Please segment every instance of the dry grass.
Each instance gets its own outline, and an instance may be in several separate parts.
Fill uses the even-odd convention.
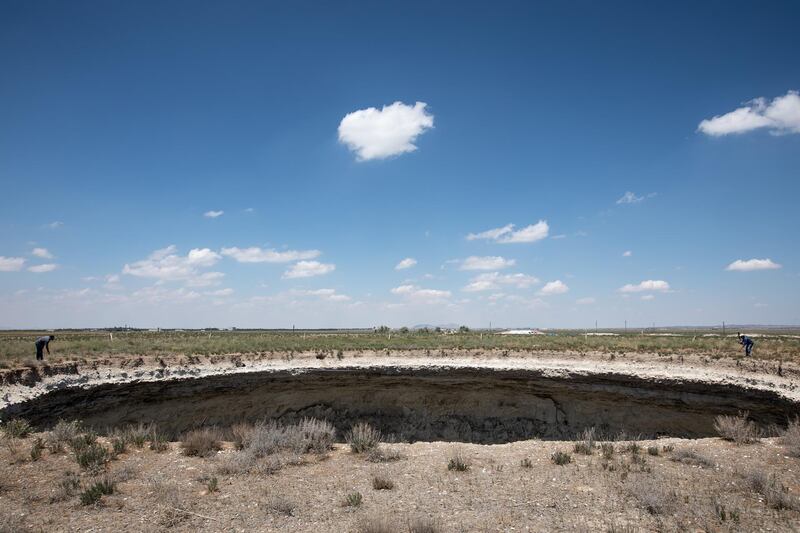
[[[796,457],[800,457],[800,418],[796,418],[790,421],[787,428],[783,433],[780,440],[781,444],[787,448],[789,455]]]
[[[8,438],[25,438],[31,433],[32,429],[28,422],[22,419],[12,419],[3,424],[3,429],[4,435]]]
[[[97,472],[103,469],[107,463],[111,460],[111,454],[107,448],[100,443],[94,442],[87,446],[76,449],[75,454],[75,459],[77,463],[81,468],[90,472]]]
[[[452,471],[456,471],[463,472],[469,470],[470,466],[470,462],[461,449],[456,449],[450,456],[448,462],[447,468]]]
[[[421,516],[412,518],[408,522],[408,533],[438,533],[443,530],[439,521],[435,518]]]
[[[716,465],[710,458],[692,449],[677,449],[672,455],[670,459],[673,461],[685,464],[708,468],[712,468]]]
[[[359,492],[356,491],[346,494],[342,505],[345,507],[355,508],[356,507],[360,507],[363,501],[363,495]]]
[[[369,451],[366,457],[367,460],[374,463],[386,463],[399,461],[405,458],[403,454],[394,448],[386,448],[379,446]]]
[[[378,490],[390,490],[394,489],[395,485],[393,481],[389,477],[384,474],[378,474],[372,477],[372,483],[373,489]]]
[[[797,498],[790,494],[788,488],[778,480],[775,474],[768,474],[761,470],[747,472],[744,476],[752,490],[760,494],[764,497],[765,503],[771,508],[778,510],[796,510],[800,509],[800,503]]]
[[[296,511],[297,507],[296,503],[292,500],[282,495],[272,495],[267,503],[267,507],[268,511],[274,514],[285,516],[293,516]]]
[[[80,434],[82,430],[80,422],[74,420],[69,422],[59,420],[52,430],[46,434],[45,439],[46,446],[51,453],[60,453],[68,445]]]
[[[570,454],[560,451],[555,451],[551,456],[551,461],[555,464],[561,466],[568,464],[572,462],[572,458]]]
[[[354,453],[362,453],[367,452],[377,447],[381,440],[381,432],[367,423],[357,423],[347,434],[345,439]]]
[[[761,437],[762,433],[758,426],[753,422],[748,419],[748,413],[744,412],[736,416],[721,415],[716,417],[714,427],[717,432],[723,439],[731,441],[738,445],[749,444],[758,442]]]
[[[585,429],[579,436],[578,441],[574,445],[574,452],[579,454],[588,455],[592,455],[593,452],[596,446],[596,440],[595,427]]]
[[[357,527],[357,533],[396,533],[397,531],[395,524],[387,517],[383,516],[371,516],[361,520]]]
[[[664,515],[670,513],[676,506],[678,499],[677,494],[671,489],[667,487],[670,485],[663,480],[646,477],[639,474],[627,481],[627,492],[636,499],[641,507],[654,515]]]
[[[215,454],[221,449],[220,434],[216,428],[201,428],[187,433],[183,438],[181,444],[182,451],[184,455],[189,456],[208,457]]]

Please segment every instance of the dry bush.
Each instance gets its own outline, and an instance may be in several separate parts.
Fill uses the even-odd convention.
[[[298,453],[306,453],[310,452],[318,454],[324,453],[328,451],[332,448],[336,433],[334,426],[329,421],[310,418],[304,418],[300,423],[291,427],[291,431],[296,432],[295,440],[294,451]]]
[[[37,437],[32,444],[30,452],[30,456],[32,461],[38,461],[42,457],[42,453],[45,448],[44,442],[41,438]]]
[[[720,415],[715,418],[714,427],[721,438],[731,441],[738,445],[747,444],[758,442],[761,437],[762,433],[759,427],[753,422],[748,419],[748,412],[743,412],[736,416]]]
[[[638,476],[629,480],[627,484],[627,491],[639,502],[640,506],[653,515],[663,515],[668,513],[675,508],[677,501],[677,494],[672,490],[668,488],[669,484],[664,482],[664,480],[657,480],[647,477]]]
[[[532,461],[528,458],[525,458],[520,461],[520,466],[523,468],[529,469],[533,467],[533,465]]]
[[[364,519],[357,525],[357,533],[396,533],[396,526],[387,516],[372,516]]]
[[[151,433],[150,438],[149,449],[158,453],[166,451],[169,449],[169,444],[165,435],[156,431],[154,428]]]
[[[658,456],[660,452],[658,446],[648,446],[647,451],[649,455],[654,456]]]
[[[57,484],[55,492],[50,496],[49,500],[51,503],[66,500],[72,497],[80,487],[80,478],[74,473],[70,471],[66,471],[63,478]]]
[[[29,423],[22,419],[10,419],[4,424],[3,429],[4,433],[7,438],[26,438],[31,433],[32,429]]]
[[[60,419],[50,432],[48,432],[45,438],[45,442],[48,449],[53,454],[58,453],[63,451],[65,446],[72,442],[81,432],[82,428],[80,422],[74,420],[69,422],[61,420]]]
[[[231,429],[232,440],[236,449],[241,450],[245,448],[245,443],[250,441],[255,427],[251,424],[240,423],[232,426]]]
[[[143,448],[145,444],[153,432],[154,430],[153,426],[142,423],[138,423],[140,424],[127,426],[121,433],[121,438],[126,442],[132,444],[139,449]]]
[[[800,510],[800,503],[794,496],[790,494],[787,487],[776,478],[775,474],[768,474],[762,471],[757,471],[753,470],[745,474],[745,478],[752,489],[763,496],[767,505],[772,508],[778,510],[784,509],[795,510]]]
[[[103,477],[95,481],[80,494],[80,504],[86,506],[93,505],[99,502],[103,495],[108,495],[113,494],[115,488],[113,480],[107,477]]]
[[[585,429],[578,437],[579,439],[574,446],[574,452],[577,453],[587,455],[592,455],[593,452],[596,445],[595,427]]]
[[[30,530],[24,522],[22,517],[9,513],[5,510],[0,510],[0,533],[24,533]]]
[[[406,457],[399,451],[393,448],[384,448],[379,446],[369,451],[366,457],[368,461],[375,463],[385,463],[398,461]]]
[[[275,514],[286,516],[293,516],[298,506],[293,501],[282,495],[275,495],[269,498],[267,505],[268,511]]]
[[[789,422],[787,428],[783,433],[780,440],[781,444],[787,448],[789,455],[796,457],[800,457],[800,416]]]
[[[393,481],[387,476],[382,474],[377,475],[373,476],[372,485],[375,490],[392,490],[395,486]]]
[[[714,467],[715,465],[713,461],[705,455],[690,449],[679,449],[670,457],[672,461],[678,462],[686,464],[704,467]]]
[[[568,464],[572,461],[571,455],[567,453],[560,451],[555,451],[551,456],[551,461],[555,464],[561,466]]]
[[[459,471],[461,472],[469,470],[470,466],[470,462],[461,449],[455,449],[449,458],[447,468],[452,471]]]
[[[216,428],[200,428],[202,429],[193,430],[184,435],[181,444],[183,455],[190,456],[207,457],[215,454],[221,449],[220,434]]]
[[[439,533],[442,529],[440,523],[436,518],[425,517],[419,516],[421,517],[414,517],[408,521],[408,529],[409,533]]]
[[[613,457],[615,449],[613,444],[609,442],[601,443],[600,449],[601,447],[601,452],[604,459],[610,459]]]
[[[345,507],[352,507],[350,508],[358,507],[362,504],[363,500],[363,495],[359,492],[355,491],[347,494],[344,499],[342,505]]]
[[[149,494],[158,507],[159,511],[159,517],[158,521],[161,526],[167,528],[174,527],[190,517],[190,515],[187,511],[187,506],[181,493],[179,488],[176,484],[163,481],[163,479],[154,477],[149,480],[148,483],[150,490]]]
[[[81,468],[90,472],[96,472],[102,470],[111,459],[111,453],[101,444],[95,442],[75,452],[75,460]]]
[[[376,429],[368,423],[357,423],[347,434],[345,439],[354,453],[363,453],[371,450],[378,446],[381,439],[381,435],[380,431]]]

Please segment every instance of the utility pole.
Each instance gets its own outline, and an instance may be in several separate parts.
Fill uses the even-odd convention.
[[[596,319],[595,324],[595,333],[599,332],[598,331],[598,323]]]

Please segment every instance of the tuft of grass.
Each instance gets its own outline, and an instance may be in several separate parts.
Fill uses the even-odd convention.
[[[763,496],[767,505],[772,508],[778,510],[796,510],[800,509],[800,503],[794,496],[790,494],[788,488],[776,478],[775,474],[768,474],[759,470],[745,473],[745,478],[752,489]]]
[[[728,521],[736,523],[740,522],[741,515],[739,509],[732,509],[728,508],[725,504],[715,499],[714,502],[714,508],[715,514],[717,518],[720,522],[724,522]]]
[[[377,447],[381,439],[381,432],[367,423],[357,423],[347,434],[345,439],[354,453],[362,453],[367,452]]]
[[[379,475],[381,474],[373,476],[372,485],[375,490],[392,490],[395,486],[393,481],[385,475]]]
[[[60,419],[45,438],[46,445],[49,451],[54,454],[64,451],[64,447],[67,445],[81,433],[81,426],[80,422],[74,420],[69,422]]]
[[[532,462],[529,458],[525,458],[520,461],[520,467],[528,469],[534,467]]]
[[[251,440],[254,430],[254,426],[251,424],[240,423],[232,426],[230,429],[234,446],[237,450],[241,450],[245,448],[245,444]]]
[[[579,436],[579,440],[574,445],[574,452],[585,455],[592,455],[593,452],[596,445],[595,427],[591,427],[584,430]]]
[[[219,488],[218,485],[218,481],[217,477],[212,476],[206,483],[206,487],[209,493],[213,493],[218,492]]]
[[[112,447],[112,453],[116,456],[126,452],[127,448],[127,443],[124,439],[119,436],[113,436],[110,440]]]
[[[556,451],[551,455],[551,459],[554,464],[561,466],[568,464],[572,462],[572,458],[570,454],[560,451]]]
[[[217,453],[221,448],[219,431],[214,428],[200,428],[202,429],[192,430],[184,435],[181,444],[183,454],[187,456],[208,457]]]
[[[674,445],[672,444],[669,444],[662,446],[662,451],[665,453],[670,453],[674,451]]]
[[[140,422],[138,425],[129,425],[123,432],[123,438],[138,449],[142,449],[150,436],[153,430],[152,426]]]
[[[800,417],[798,417],[793,420],[789,421],[787,428],[783,433],[780,439],[781,444],[786,447],[789,454],[795,457],[800,457]]]
[[[663,480],[656,480],[646,477],[635,477],[628,482],[627,487],[628,492],[639,502],[640,506],[653,515],[664,515],[669,513],[675,508],[678,498],[676,493],[672,490],[668,488],[668,484],[664,483]]]
[[[97,434],[92,431],[86,431],[88,432],[76,434],[69,442],[69,445],[73,452],[77,454],[83,451],[89,447],[96,444],[97,438]]]
[[[100,501],[103,495],[109,495],[114,493],[114,482],[107,478],[103,478],[95,482],[86,489],[80,494],[80,499],[81,505],[87,506],[96,504]]]
[[[438,520],[434,518],[420,516],[413,518],[408,521],[408,529],[409,533],[438,533],[443,530]]]
[[[615,450],[613,443],[608,442],[604,442],[606,443],[602,443],[600,447],[603,458],[608,460],[612,458],[614,454]]]
[[[636,441],[632,441],[623,447],[623,451],[628,452],[629,452],[634,455],[636,455],[640,453],[642,449],[638,442]]]
[[[653,456],[657,456],[660,454],[658,446],[648,446],[647,451],[649,455]]]
[[[343,507],[349,507],[353,508],[361,506],[363,501],[363,497],[360,492],[354,491],[355,492],[348,493],[345,497],[343,503]]]
[[[742,412],[737,416],[720,415],[715,418],[714,427],[721,438],[734,442],[736,445],[751,444],[759,441],[762,435],[760,428],[753,422],[748,419],[748,412]]]
[[[671,460],[676,462],[703,467],[714,467],[715,465],[711,459],[700,453],[690,449],[677,449],[671,457]]]
[[[155,431],[155,428],[152,432],[150,439],[149,449],[158,453],[164,452],[169,449],[169,445],[166,436],[162,434]]]
[[[387,516],[373,516],[364,519],[357,525],[357,533],[396,533],[396,526]]]
[[[271,497],[267,504],[267,509],[272,513],[285,516],[293,516],[297,507],[293,501],[281,495],[276,495]]]
[[[463,472],[469,470],[470,466],[470,463],[463,453],[463,451],[456,449],[452,454],[449,459],[447,467],[449,471],[458,471]]]
[[[102,445],[93,441],[92,444],[80,449],[75,452],[75,459],[79,466],[85,470],[92,472],[98,471],[105,467],[106,463],[111,460],[111,453]]]
[[[32,461],[37,461],[42,458],[42,453],[45,447],[44,441],[41,438],[37,437],[34,441],[31,448],[30,452],[30,456]]]
[[[385,463],[398,461],[404,458],[404,455],[396,449],[390,448],[376,447],[369,451],[366,457],[368,461],[375,463]]]
[[[26,438],[31,433],[32,429],[29,423],[23,419],[11,419],[4,424],[3,431],[6,437],[11,438]]]
[[[80,479],[74,472],[66,471],[63,478],[57,484],[55,493],[50,498],[50,503],[67,500],[77,492],[80,487]]]

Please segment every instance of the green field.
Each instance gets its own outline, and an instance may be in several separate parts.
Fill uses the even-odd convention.
[[[718,330],[679,330],[653,332],[606,330],[599,332],[615,334],[597,336],[574,330],[549,331],[547,335],[523,336],[474,331],[455,333],[444,333],[432,331],[393,331],[377,332],[372,330],[322,331],[244,330],[225,331],[179,330],[55,331],[56,339],[50,346],[52,354],[46,360],[53,361],[131,355],[175,355],[252,354],[289,351],[428,350],[432,352],[461,349],[595,352],[610,353],[652,353],[664,355],[701,354],[716,358],[742,356],[742,351],[734,335],[722,336]],[[761,359],[778,359],[786,361],[800,361],[800,339],[796,330],[764,330],[755,334],[754,357]],[[33,360],[35,355],[34,340],[45,331],[2,331],[0,335],[0,364],[7,366]]]

